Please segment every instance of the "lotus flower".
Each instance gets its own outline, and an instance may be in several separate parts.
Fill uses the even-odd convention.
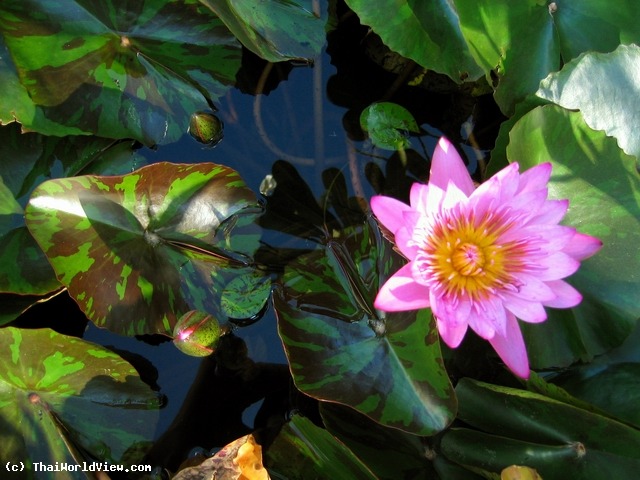
[[[415,183],[410,190],[410,206],[390,197],[374,196],[370,205],[378,220],[394,234],[397,247],[409,261],[382,286],[374,302],[375,307],[384,311],[403,311],[431,307],[441,337],[448,346],[455,348],[461,343],[468,327],[490,343],[507,366],[519,377],[529,378],[529,363],[523,338],[517,319],[531,323],[544,322],[547,317],[544,307],[569,308],[581,303],[581,294],[562,279],[574,273],[582,260],[596,253],[602,245],[599,239],[577,232],[573,227],[558,225],[568,209],[568,200],[549,200],[547,186],[551,172],[551,163],[539,164],[520,175],[518,163],[512,163],[476,189],[462,160],[448,140],[441,138],[434,153],[428,185]]]

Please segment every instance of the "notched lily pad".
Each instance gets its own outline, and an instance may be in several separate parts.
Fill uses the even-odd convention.
[[[9,461],[13,464],[21,462],[28,466],[36,462],[48,465],[59,463],[76,464],[88,459],[86,453],[98,460],[118,464],[143,463],[142,458],[153,437],[161,398],[141,381],[135,369],[116,354],[105,348],[77,338],[65,336],[48,329],[28,330],[7,327],[0,330],[0,421],[4,437],[0,445],[0,460],[3,466]],[[139,447],[143,447],[137,455],[129,456]]]
[[[125,335],[162,333],[171,336],[177,319],[189,310],[198,310],[220,317],[220,293],[233,277],[252,271],[252,257],[258,234],[252,221],[261,211],[253,194],[234,170],[224,166],[208,163],[190,165],[157,163],[123,176],[84,176],[45,182],[34,191],[26,210],[28,228],[48,258],[59,279],[89,318],[98,325]]]
[[[445,428],[455,418],[456,400],[444,366],[434,322],[428,310],[385,314],[374,309],[373,300],[384,280],[402,265],[402,260],[383,239],[373,219],[357,226],[343,230],[321,248],[297,258],[286,268],[281,284],[274,290],[274,305],[278,319],[278,326],[296,386],[310,396],[350,406],[381,424],[419,435],[431,435]]]
[[[171,0],[128,2],[120,0],[107,0],[99,3],[71,1],[62,3],[55,0],[38,0],[33,2],[3,3],[0,9],[0,29],[18,73],[20,83],[27,93],[2,98],[2,104],[10,104],[13,108],[0,110],[2,117],[12,115],[29,130],[51,135],[85,134],[92,133],[107,138],[134,138],[148,145],[167,143],[177,140],[187,129],[192,112],[209,108],[235,81],[235,75],[240,66],[241,46],[217,16],[194,0],[179,1]],[[3,79],[14,91],[19,87],[14,76]]]

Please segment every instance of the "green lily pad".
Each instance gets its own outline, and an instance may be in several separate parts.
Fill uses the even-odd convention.
[[[222,310],[227,317],[234,319],[247,319],[256,316],[264,307],[271,292],[271,279],[257,272],[253,271],[234,278],[223,288],[221,299],[221,306]]]
[[[380,479],[395,480],[399,478],[437,478],[436,474],[428,456],[428,448],[423,438],[392,428],[385,427],[350,408],[324,401],[320,406],[320,413],[324,424],[328,431],[342,442]]]
[[[389,150],[398,150],[410,147],[409,132],[419,133],[419,128],[412,114],[403,107],[397,104],[389,102],[379,102],[366,107],[361,114],[360,119],[360,124],[363,130],[368,133],[373,143],[378,147]]]
[[[596,406],[619,419],[640,428],[640,412],[637,407],[640,401],[640,363],[630,362],[625,362],[606,365],[589,365],[574,369],[559,376],[553,381],[575,396]]]
[[[193,165],[158,163],[121,176],[84,176],[45,182],[34,191],[26,209],[27,226],[49,260],[59,279],[87,316],[96,324],[125,335],[151,333],[172,334],[177,319],[189,310],[198,310],[220,317],[220,287],[227,284],[232,277],[251,271],[251,256],[257,245],[257,234],[237,235],[244,222],[252,226],[252,221],[259,212],[255,197],[234,170],[224,166],[207,163]]]
[[[515,104],[538,89],[539,82],[551,72],[559,70],[562,65],[586,51],[612,51],[622,43],[638,43],[640,39],[640,27],[635,20],[640,14],[640,4],[632,0],[617,2],[614,9],[600,0],[583,0],[579,5],[561,1],[553,2],[530,0],[515,2],[508,0],[455,0],[462,33],[476,62],[484,69],[488,79],[496,74],[499,82],[493,95],[504,114],[510,115],[514,112]]]
[[[113,0],[97,3],[81,1],[59,2],[55,0],[39,0],[32,2],[3,3],[0,7],[0,28],[21,82],[29,95],[4,96],[17,88],[13,77],[0,78],[14,88],[8,92],[2,91],[0,104],[7,105],[1,113],[4,118],[10,113],[28,129],[46,134],[61,135],[91,133],[110,138],[134,138],[148,145],[173,142],[187,131],[190,115],[197,110],[205,110],[233,84],[240,65],[241,47],[218,17],[194,0],[167,0],[131,2]]]
[[[570,112],[553,105],[536,108],[522,117],[512,129],[507,154],[510,161],[518,161],[524,169],[549,160],[554,166],[549,186],[549,198],[569,198],[570,207],[563,223],[574,226],[581,232],[599,237],[604,245],[600,252],[583,262],[581,269],[568,280],[583,294],[584,299],[579,306],[570,310],[548,309],[549,319],[541,324],[526,324],[521,322],[533,368],[541,368],[565,366],[579,359],[586,360],[617,346],[630,334],[640,315],[640,251],[632,247],[640,242],[640,177],[636,169],[636,159],[621,151],[613,138],[607,137],[604,132],[591,130],[584,122],[579,112]]]
[[[527,391],[492,385],[464,378],[457,384],[456,391],[459,401],[459,419],[478,431],[465,428],[452,429],[443,435],[441,443],[442,453],[450,460],[488,475],[497,474],[510,465],[525,465],[536,469],[545,480],[576,478],[633,478],[640,467],[640,431],[606,417]]]
[[[384,280],[402,265],[402,259],[392,251],[392,246],[384,240],[374,222],[370,220],[363,224],[343,230],[321,248],[297,258],[285,270],[281,286],[274,291],[274,305],[278,319],[278,326],[296,386],[310,396],[350,406],[381,424],[416,434],[429,435],[444,429],[455,417],[456,401],[442,359],[435,323],[429,311],[389,313],[375,311],[373,300]]]
[[[317,426],[310,420],[300,415],[294,415],[283,427],[264,455],[265,464],[273,478],[326,478],[373,479],[377,478],[347,447],[325,430]]]
[[[628,154],[640,159],[640,137],[637,133],[640,126],[640,55],[640,48],[636,45],[621,45],[614,51],[606,54],[591,52],[586,53],[566,64],[561,71],[550,75],[542,81],[536,95],[570,110],[580,110],[587,125],[596,130],[604,130],[608,135],[616,138],[620,147]]]
[[[30,194],[40,183],[51,178],[70,176],[89,168],[99,171],[107,163],[111,163],[110,170],[115,171],[114,160],[133,161],[136,157],[132,149],[132,141],[117,142],[110,139],[86,137],[71,137],[63,139],[31,133],[21,134],[16,123],[0,128],[0,182],[8,198],[0,201],[5,206],[13,205],[11,212],[0,213],[0,292],[32,296],[43,296],[61,287],[54,272],[42,251],[26,228],[23,209],[27,204]],[[129,163],[124,171],[132,169]]]
[[[325,42],[327,13],[326,2],[314,2],[310,0],[295,0],[264,2],[242,2],[227,0],[198,0],[211,9],[227,26],[245,47],[264,59],[273,62],[288,60],[303,60],[310,61],[318,55]]]
[[[89,461],[87,454],[98,460],[117,464],[142,463],[143,448],[136,456],[130,457],[131,452],[142,445],[150,445],[156,425],[160,398],[142,381],[132,366],[110,350],[80,339],[59,334],[49,329],[26,330],[7,327],[0,330],[0,420],[4,438],[0,445],[0,460],[3,466],[23,462],[26,468],[22,478],[43,478],[42,473],[34,475],[34,464],[55,466],[55,462],[73,464]]]
[[[385,0],[373,2],[368,0],[346,0],[347,5],[356,13],[363,24],[369,25],[390,49],[414,61],[423,67],[447,75],[458,83],[467,80],[476,80],[482,76],[482,71],[472,56],[460,29],[457,8],[452,2],[443,0],[423,2],[407,0]]]

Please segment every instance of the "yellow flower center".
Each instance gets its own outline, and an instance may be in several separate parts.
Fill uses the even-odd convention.
[[[500,216],[489,215],[477,222],[472,215],[452,215],[449,211],[428,229],[422,244],[422,254],[417,266],[418,275],[434,289],[436,293],[466,298],[476,301],[480,301],[495,293],[497,289],[516,285],[514,274],[524,268],[526,245],[520,242],[499,243],[498,238],[512,226]]]
[[[451,264],[453,269],[457,271],[460,275],[467,276],[474,276],[482,273],[482,268],[485,262],[485,258],[483,250],[473,243],[465,243],[454,248],[451,258]]]

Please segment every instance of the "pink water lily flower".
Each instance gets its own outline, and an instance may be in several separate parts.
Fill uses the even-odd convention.
[[[558,225],[568,209],[568,200],[549,200],[547,186],[551,172],[551,163],[540,164],[521,174],[517,163],[512,163],[476,189],[459,155],[448,140],[441,138],[433,154],[429,185],[413,184],[410,194],[410,206],[391,197],[373,196],[370,206],[378,220],[395,235],[396,245],[409,262],[392,276],[381,288],[374,302],[375,307],[384,311],[403,311],[430,307],[436,319],[439,332],[444,342],[453,349],[460,344],[468,327],[490,343],[507,366],[520,377],[529,378],[529,363],[523,338],[517,319],[532,323],[543,322],[547,317],[544,307],[567,308],[575,306],[582,300],[580,293],[562,279],[574,273],[582,260],[596,253],[602,245],[599,239],[577,232],[574,228]]]

